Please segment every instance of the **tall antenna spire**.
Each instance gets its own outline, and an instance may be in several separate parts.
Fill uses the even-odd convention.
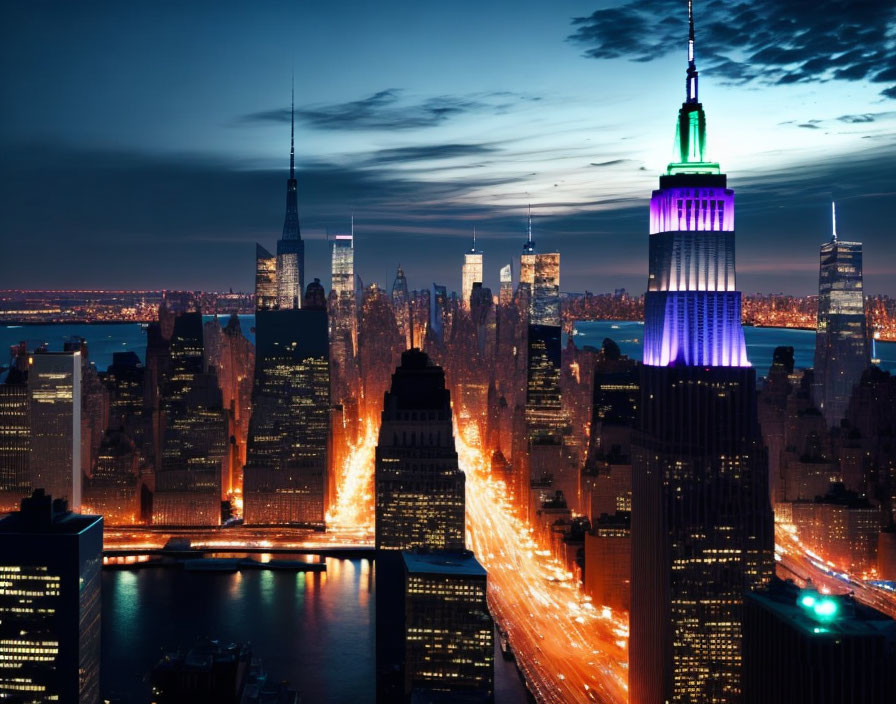
[[[528,233],[528,237],[527,241],[530,246],[532,243],[532,231],[531,208],[531,204],[528,204],[528,227],[527,229]]]
[[[472,247],[471,252],[475,253],[476,249],[476,228],[474,224],[473,229]]]
[[[836,206],[834,201],[832,201],[832,241],[837,243],[838,236],[837,238],[836,219]]]
[[[689,23],[688,56],[687,81],[686,89],[687,93],[686,102],[693,103],[699,102],[698,97],[698,74],[695,62],[695,52],[694,50],[695,38],[693,12],[693,0],[688,0],[688,19]]]
[[[290,156],[290,180],[294,180],[295,176],[294,175],[294,73],[293,71],[291,98],[291,133]]]

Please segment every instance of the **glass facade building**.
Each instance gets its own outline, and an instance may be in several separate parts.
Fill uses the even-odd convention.
[[[269,310],[275,308],[278,302],[277,285],[277,257],[259,244],[256,244],[256,266],[255,289],[255,300],[256,310]]]

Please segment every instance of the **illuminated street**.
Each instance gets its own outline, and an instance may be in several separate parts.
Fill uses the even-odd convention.
[[[466,497],[468,544],[488,571],[490,606],[494,617],[507,634],[518,664],[524,673],[536,699],[541,702],[627,702],[627,619],[600,605],[595,605],[582,595],[570,575],[533,542],[529,529],[512,516],[504,484],[491,479],[475,433],[475,426],[470,424],[457,434],[456,440],[460,463],[467,476]]]

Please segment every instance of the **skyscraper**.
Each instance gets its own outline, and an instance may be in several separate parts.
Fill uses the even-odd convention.
[[[376,548],[388,550],[434,549],[463,550],[465,541],[464,492],[465,478],[459,467],[453,434],[450,395],[442,368],[431,364],[427,355],[417,348],[402,353],[401,364],[392,376],[391,389],[386,393],[376,454],[375,478],[376,494]]]
[[[829,426],[838,425],[845,414],[854,387],[869,364],[869,356],[863,295],[862,243],[838,240],[835,207],[832,202],[832,239],[820,247],[819,295],[815,357],[815,400]]]
[[[289,309],[301,308],[304,289],[304,243],[301,238],[297,204],[297,184],[294,167],[294,93],[291,114],[290,170],[287,185],[286,212],[282,236],[277,242],[276,279],[278,308]]]
[[[101,586],[103,520],[101,516],[73,514],[67,510],[64,500],[54,500],[41,489],[22,501],[21,510],[0,520],[0,662],[0,689],[4,699],[24,704],[36,704],[50,701],[95,703],[99,701]]]
[[[323,527],[327,488],[327,448],[330,412],[330,375],[327,309],[322,287],[316,279],[308,288],[305,308],[298,310],[258,311],[256,318],[256,361],[246,467],[244,471],[244,515],[247,524],[296,524]]]
[[[65,500],[74,511],[80,510],[82,483],[81,452],[81,386],[82,364],[80,351],[68,352],[41,352],[33,355],[28,376],[28,390],[30,403],[31,437],[30,467],[31,487],[43,489],[54,497]]]
[[[152,521],[157,525],[218,525],[221,519],[222,469],[227,453],[227,419],[215,372],[205,368],[203,326],[201,312],[182,313],[175,319],[170,345],[170,366],[162,381],[160,393],[161,437],[161,462],[157,472]]]
[[[277,256],[272,254],[260,244],[256,244],[256,261],[255,298],[256,310],[267,310],[275,308],[278,302],[277,279]]]
[[[892,701],[896,680],[896,621],[848,596],[823,595],[811,589],[799,589],[795,584],[775,579],[766,588],[747,594],[744,610],[744,704],[838,704],[849,702],[868,704],[884,704]]]
[[[5,381],[0,384],[0,512],[10,511],[18,507],[20,500],[30,493],[30,459],[31,439],[30,405],[28,390],[23,374],[14,366],[9,372]]]
[[[492,701],[494,675],[494,626],[487,604],[487,573],[470,552],[450,553],[418,553],[404,552],[405,582],[404,596],[405,678],[405,695],[412,701],[443,701],[486,702]]]
[[[472,245],[470,250],[464,254],[464,263],[462,269],[461,305],[465,310],[470,310],[470,296],[475,282],[483,283],[483,253],[476,249],[476,236],[474,227]]]
[[[406,277],[400,264],[397,270],[392,289],[392,301],[400,336],[403,338],[405,349],[409,349],[414,346],[413,337],[413,328],[411,316],[411,304],[407,281]]]
[[[330,239],[331,257],[331,289],[335,298],[330,322],[331,356],[335,373],[338,377],[340,389],[344,389],[348,382],[348,369],[355,356],[357,348],[357,310],[354,265],[353,228],[352,233],[336,235]],[[338,401],[343,400],[341,392]]]
[[[629,692],[638,704],[662,704],[671,701],[693,704],[739,702],[741,690],[741,650],[744,592],[765,583],[773,576],[773,522],[767,488],[767,461],[758,428],[754,369],[749,368],[741,325],[741,297],[734,284],[734,196],[717,164],[705,161],[705,116],[698,98],[692,10],[689,2],[687,95],[679,113],[676,156],[651,198],[649,283],[645,301],[644,347],[639,420],[633,439],[632,532],[632,581]]]
[[[500,278],[499,301],[500,305],[509,305],[512,301],[513,294],[512,271],[512,264],[507,264],[500,269]]]

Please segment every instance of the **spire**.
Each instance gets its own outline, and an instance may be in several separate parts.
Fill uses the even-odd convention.
[[[291,128],[290,161],[290,180],[295,180],[294,169],[294,75],[293,73],[291,96]]]
[[[695,38],[693,12],[693,0],[688,0],[688,19],[689,23],[688,56],[687,81],[686,90],[686,102],[691,103],[698,103],[698,73],[695,62],[695,52],[694,50]]]
[[[351,229],[352,245],[353,247],[354,231],[354,215],[352,211],[351,218]]]
[[[476,228],[474,224],[473,228],[473,232],[472,243],[471,253],[475,253],[476,251]]]
[[[834,201],[832,201],[832,241],[836,243],[838,239],[836,225],[836,206]]]
[[[528,204],[528,223],[527,231],[528,233],[527,242],[530,246],[532,243],[532,232],[531,209],[531,204]]]

